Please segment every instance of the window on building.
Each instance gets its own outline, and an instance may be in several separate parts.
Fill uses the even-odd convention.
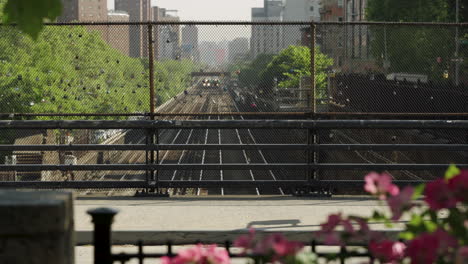
[[[343,21],[343,17],[338,17],[338,21],[341,22]]]
[[[338,0],[338,7],[343,7],[343,0]]]
[[[314,11],[314,7],[312,5],[310,8],[311,13],[312,12]]]

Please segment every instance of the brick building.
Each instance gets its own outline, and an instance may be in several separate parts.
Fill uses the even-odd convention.
[[[100,21],[107,21],[107,14],[108,10],[107,0],[62,0],[63,8],[62,15],[58,18],[58,22],[77,22]]]
[[[153,11],[151,7],[151,0],[115,0],[115,10],[128,12],[130,22],[147,22],[152,20],[153,16]],[[129,37],[130,41],[129,43],[130,47],[129,49],[131,57],[148,57],[148,33],[147,26],[129,26]]]
[[[154,50],[155,58],[159,60],[164,59],[180,59],[182,55],[182,40],[181,29],[180,25],[156,25],[154,29],[154,35],[155,41]],[[180,18],[176,14],[177,10],[168,10],[164,8],[153,7],[153,21],[170,22],[179,22]],[[197,36],[198,38],[198,31]]]
[[[106,34],[104,38],[109,45],[114,48],[118,50],[124,54],[128,56],[130,55],[130,49],[129,51],[130,46],[129,27],[128,25],[118,25],[114,26],[108,26],[106,29]],[[129,16],[127,12],[121,11],[108,11],[108,22],[129,22]]]

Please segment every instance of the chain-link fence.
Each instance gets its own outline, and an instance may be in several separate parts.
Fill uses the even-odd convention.
[[[48,24],[36,42],[12,26],[2,25],[0,44],[0,114],[3,119],[86,119],[229,120],[260,119],[353,118],[379,118],[389,116],[402,119],[466,117],[468,110],[468,63],[468,24],[356,23],[264,22],[180,22],[120,23]],[[467,139],[464,131],[437,129],[389,130],[339,129],[308,131],[297,129],[162,129],[149,138],[143,130],[93,129],[6,130],[1,129],[0,143],[17,145],[92,144],[314,144],[465,144]],[[238,150],[199,150],[129,151],[4,151],[0,155],[6,164],[141,164],[145,163],[176,164],[226,164],[314,163],[361,163],[404,164],[466,162],[466,153],[462,151],[449,152],[391,151],[368,151]],[[305,180],[312,174],[310,170],[294,171],[272,169],[268,170],[159,170],[157,176],[164,180]],[[68,172],[64,171],[22,172],[2,172],[5,180],[28,181],[104,181],[108,180],[147,181],[155,178],[146,171],[129,171],[116,173],[84,171]],[[360,180],[365,171],[348,172],[344,175],[332,170],[321,169],[313,175],[322,180]],[[436,171],[392,171],[396,179],[426,180],[442,175]],[[231,194],[233,190],[216,188],[194,188],[189,193]],[[246,193],[277,194],[281,189],[260,189],[252,187]]]
[[[33,41],[12,26],[1,25],[0,85],[2,89],[0,112],[4,116],[34,114],[97,116],[117,115],[121,117],[170,111],[158,107],[171,100],[183,99],[178,104],[191,104],[182,97],[190,93],[200,94],[201,90],[228,92],[237,104],[222,108],[222,112],[341,112],[462,113],[466,111],[466,88],[468,81],[467,55],[468,51],[468,25],[462,24],[361,23],[350,24],[295,22],[197,22],[118,23],[93,23],[53,24],[46,26],[37,41]],[[313,44],[314,52],[309,52]]]

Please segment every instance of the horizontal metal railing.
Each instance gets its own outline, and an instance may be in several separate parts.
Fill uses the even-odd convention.
[[[88,120],[46,121],[18,121],[0,121],[0,129],[273,129],[271,128],[280,129],[468,129],[468,120],[121,120],[107,121],[103,120],[95,121]]]
[[[366,150],[377,151],[468,151],[468,144],[309,144],[219,144],[159,144],[155,145],[135,144],[117,144],[113,145],[91,144],[84,144],[76,145],[71,144],[67,145],[0,145],[0,151],[131,151],[148,151],[171,150],[307,150],[346,151]]]
[[[142,120],[133,120],[129,121],[0,121],[0,130],[44,129],[125,129],[146,130],[148,136],[162,129],[302,129],[315,134],[321,130],[342,129],[436,129],[468,131],[468,120],[181,120],[156,121]],[[82,164],[78,165],[46,164],[0,165],[0,171],[34,172],[43,171],[148,171],[172,170],[264,170],[287,171],[307,171],[311,172],[319,170],[340,171],[359,170],[363,171],[376,170],[406,170],[421,171],[446,169],[450,164],[438,163],[428,164],[406,163],[351,163],[345,161],[340,163],[322,163],[311,159],[302,163],[226,163],[212,164],[208,163],[196,164],[191,163],[167,164],[147,160],[147,164]],[[127,144],[105,145],[101,144],[65,145],[0,145],[0,151],[144,151],[148,152],[164,150],[286,150],[307,151],[309,156],[322,151],[432,151],[468,151],[468,143],[462,144],[322,144],[318,141],[307,144],[165,144],[151,143],[146,144]],[[152,179],[132,181],[34,181],[0,182],[0,187],[9,188],[74,188],[78,189],[91,188],[164,188],[245,187],[259,186],[266,187],[281,187],[310,186],[328,188],[338,185],[349,187],[362,185],[362,181],[332,180],[319,180],[311,178],[304,180],[242,180],[238,181],[182,180],[162,180]],[[396,180],[397,185],[419,184],[422,180]],[[463,168],[468,168],[468,161],[456,165]]]

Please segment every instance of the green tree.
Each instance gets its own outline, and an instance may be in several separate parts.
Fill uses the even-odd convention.
[[[274,57],[265,70],[261,74],[261,78],[265,86],[271,86],[275,78],[278,82],[278,88],[295,88],[299,87],[301,77],[306,76],[311,76],[311,59],[310,48],[303,46],[289,46]],[[326,69],[333,64],[333,60],[325,55],[317,47],[315,50],[315,76],[316,88],[323,91],[326,87],[326,77],[327,79]]]
[[[20,29],[34,39],[36,39],[43,27],[44,20],[53,21],[61,14],[62,6],[61,0],[0,0],[0,16],[4,23],[17,23]]]
[[[240,87],[257,87],[260,85],[261,81],[260,77],[261,73],[267,66],[271,61],[275,55],[269,54],[259,54],[252,62],[245,64],[237,65],[232,69],[236,70],[240,70],[239,77]]]
[[[441,79],[444,71],[450,71],[453,67],[453,63],[451,63],[455,48],[455,33],[454,27],[418,26],[370,26],[372,34],[371,46],[374,57],[377,59],[381,66],[388,66],[388,72],[403,72],[424,74],[428,75],[432,79]],[[414,1],[396,0],[369,0],[366,12],[367,19],[371,21],[390,21],[413,22],[455,22],[455,0]],[[460,22],[464,21],[468,16],[462,12],[468,7],[468,0],[460,0]]]
[[[148,62],[138,58],[131,58],[111,47],[103,40],[99,30],[93,30],[89,27],[76,27],[48,26],[41,32],[36,41],[26,36],[15,27],[3,26],[0,30],[0,48],[1,52],[0,57],[0,112],[57,113],[113,113],[148,112],[150,99],[148,83],[149,73]],[[167,61],[155,64],[155,83],[159,104],[163,103],[190,85],[189,73],[196,67],[192,61]]]

